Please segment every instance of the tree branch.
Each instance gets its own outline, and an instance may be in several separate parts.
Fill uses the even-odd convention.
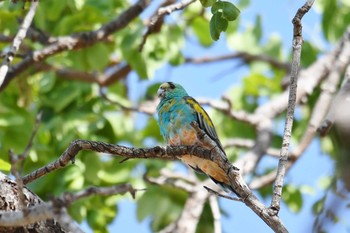
[[[31,24],[38,6],[39,2],[38,0],[33,0],[31,4],[30,8],[25,17],[21,26],[13,40],[13,43],[9,50],[5,55],[4,61],[3,62],[0,68],[0,88],[2,87],[10,65],[12,61],[27,33],[27,31]]]
[[[284,176],[286,172],[286,165],[288,161],[288,153],[291,136],[292,129],[294,117],[294,111],[296,102],[297,84],[300,62],[302,44],[303,40],[302,35],[302,27],[301,20],[305,14],[309,11],[314,1],[315,0],[309,0],[300,8],[299,8],[293,20],[293,53],[291,73],[291,78],[289,94],[289,99],[288,103],[286,120],[281,151],[276,178],[274,185],[272,199],[270,209],[277,215],[280,209],[280,202],[282,194],[282,191]]]
[[[43,61],[49,57],[64,51],[70,50],[74,50],[83,48],[91,46],[96,43],[105,39],[109,35],[118,31],[124,28],[141,13],[149,4],[151,0],[139,0],[135,4],[125,11],[116,19],[103,25],[98,29],[94,31],[74,34],[69,36],[58,37],[56,42],[40,50],[35,51],[29,55],[19,63],[13,66],[11,70],[7,74],[2,86],[0,87],[0,91],[4,89],[8,85],[10,81],[36,62]]]
[[[264,62],[272,66],[272,67],[284,70],[287,72],[291,71],[290,70],[290,64],[279,61],[272,57],[262,54],[251,54],[247,52],[238,52],[224,55],[209,57],[190,58],[190,57],[186,58],[185,61],[187,63],[199,64],[203,64],[222,61],[224,60],[241,59],[244,63],[249,64],[253,63],[254,62]]]
[[[312,141],[316,134],[316,128],[321,125],[322,127],[322,120],[327,113],[326,122],[328,117],[334,115],[332,108],[336,106],[338,96],[340,94],[339,100],[344,98],[343,94],[345,94],[349,93],[346,88],[342,91],[342,88],[339,93],[335,99],[334,99],[330,110],[328,109],[330,104],[332,95],[336,89],[340,79],[341,75],[350,63],[350,26],[345,33],[341,41],[338,45],[338,47],[335,51],[331,53],[337,59],[333,62],[328,76],[321,88],[322,91],[314,107],[309,121],[308,126],[298,145],[292,150],[289,156],[286,171],[292,166],[303,153]],[[251,182],[249,186],[253,189],[258,189],[264,186],[272,183],[276,175],[276,169],[268,174],[258,178],[256,178]],[[345,83],[347,79],[345,77],[344,81]],[[341,95],[340,92],[344,92]],[[315,72],[316,74],[319,72]]]
[[[223,146],[224,148],[235,147],[246,148],[251,149],[256,144],[254,140],[241,138],[233,138],[226,140],[226,141]],[[280,154],[280,150],[276,148],[269,147],[266,151],[267,154],[273,157],[279,158]],[[238,167],[240,167],[239,165]]]
[[[52,200],[47,203],[41,203],[30,207],[25,211],[0,211],[0,227],[17,227],[24,226],[48,219],[54,219],[58,218],[62,219],[61,215],[60,217],[61,210],[68,206],[73,202],[82,198],[87,197],[93,195],[99,195],[108,196],[118,194],[124,194],[128,192],[134,197],[137,190],[133,189],[132,185],[126,184],[109,187],[91,187],[76,193],[64,193],[59,197]]]
[[[342,86],[341,87],[331,104],[331,106],[327,115],[322,123],[318,128],[317,130],[320,134],[321,136],[325,136],[329,132],[333,125],[336,119],[339,118],[339,115],[343,115],[338,111],[343,111],[345,110],[339,107],[342,106],[343,101],[346,101],[346,97],[349,95],[350,91],[350,66],[349,64],[346,70],[345,75]],[[333,94],[331,91],[330,89],[330,95]],[[339,76],[335,76],[335,78],[341,76],[338,74]],[[341,69],[340,72],[342,72]]]
[[[183,9],[192,3],[196,1],[197,0],[184,0],[181,2],[176,3],[176,0],[165,0],[156,11],[152,16],[148,23],[148,28],[146,32],[143,36],[142,41],[139,46],[139,51],[141,52],[144,46],[149,35],[160,32],[161,28],[163,24],[165,15],[170,14],[175,11],[177,10],[181,10]]]
[[[122,156],[126,158],[150,158],[171,159],[175,159],[187,154],[189,154],[213,161],[219,165],[226,173],[230,179],[231,185],[239,196],[241,197],[243,202],[249,207],[272,228],[275,232],[287,232],[287,231],[283,224],[277,216],[270,216],[268,209],[255,196],[245,183],[236,168],[230,163],[226,157],[222,155],[222,151],[217,147],[215,142],[199,128],[197,124],[193,123],[192,125],[197,132],[197,137],[203,140],[203,144],[213,149],[209,150],[196,146],[171,146],[164,148],[159,146],[152,148],[131,148],[122,146],[118,146],[101,142],[88,141],[84,140],[77,140],[73,141],[63,154],[55,161],[31,173],[23,178],[23,182],[26,184],[53,171],[61,168],[67,165],[70,161],[74,161],[75,157],[80,150],[90,150]]]
[[[175,177],[169,174],[169,173],[167,170],[164,174],[164,170],[162,168],[161,172],[161,176],[159,177],[148,177],[146,173],[144,176],[144,180],[149,183],[152,184],[160,185],[161,186],[165,185],[169,185],[176,188],[183,190],[189,193],[194,192],[194,182],[190,182],[190,180],[186,179],[184,178],[186,177],[181,177],[177,176]],[[199,180],[196,181],[199,182]]]
[[[221,215],[219,206],[217,197],[212,195],[210,196],[209,197],[209,202],[213,217],[214,221],[214,233],[222,233],[221,219]]]

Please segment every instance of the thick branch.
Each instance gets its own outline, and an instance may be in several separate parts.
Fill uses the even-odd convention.
[[[271,228],[277,232],[287,232],[287,231],[280,220],[277,216],[270,216],[266,207],[258,200],[245,183],[236,168],[228,161],[226,157],[222,155],[222,151],[216,147],[216,143],[214,142],[194,123],[193,126],[198,133],[198,137],[203,141],[205,145],[212,145],[213,149],[209,150],[196,146],[179,146],[162,148],[164,147],[144,148],[131,148],[122,146],[118,146],[101,142],[97,142],[82,140],[77,140],[71,143],[65,152],[55,161],[50,164],[35,171],[23,178],[23,182],[26,184],[53,171],[61,168],[67,165],[70,161],[74,161],[75,157],[80,150],[92,150],[98,152],[108,153],[121,156],[125,158],[150,158],[171,159],[175,159],[183,155],[190,154],[216,162],[228,175],[230,179],[231,185],[242,198],[242,201],[263,219]]]
[[[134,198],[136,190],[129,184],[124,184],[110,187],[91,187],[76,193],[65,193],[58,197],[47,203],[40,201],[40,203],[27,208],[25,211],[20,210],[16,211],[0,211],[0,227],[17,227],[24,226],[48,219],[63,219],[67,217],[63,216],[59,216],[64,212],[60,211],[73,202],[79,199],[93,195],[102,195],[106,196],[118,194],[124,194],[130,192]],[[71,220],[67,221],[63,221],[69,223]],[[76,230],[79,228],[75,228]]]
[[[90,150],[98,152],[108,153],[114,155],[121,156],[125,158],[155,158],[172,160],[179,156],[186,154],[191,154],[205,158],[210,160],[210,151],[204,149],[196,146],[184,146],[168,147],[164,148],[159,146],[152,148],[132,148],[110,144],[102,142],[98,142],[85,140],[74,140],[69,146],[63,154],[55,161],[23,177],[24,184],[27,184],[51,172],[64,167],[72,160],[74,163],[75,157],[79,151],[84,150]]]

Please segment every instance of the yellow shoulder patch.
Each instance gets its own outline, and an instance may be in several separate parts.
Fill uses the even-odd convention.
[[[203,118],[208,125],[208,126],[213,127],[214,127],[212,122],[208,115],[205,111],[195,100],[191,98],[187,98],[186,101],[188,103],[193,107],[196,112],[200,113]]]

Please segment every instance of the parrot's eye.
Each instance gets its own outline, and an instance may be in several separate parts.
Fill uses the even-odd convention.
[[[170,82],[168,82],[170,89],[175,89],[175,87],[176,87],[174,83]]]

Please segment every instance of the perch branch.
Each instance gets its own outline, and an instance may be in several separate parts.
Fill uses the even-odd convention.
[[[171,159],[175,159],[187,154],[189,154],[213,161],[219,165],[228,175],[232,186],[236,192],[242,199],[243,202],[249,207],[275,231],[278,232],[288,232],[280,220],[278,216],[273,216],[269,215],[268,208],[263,205],[252,192],[245,183],[236,168],[230,163],[226,157],[222,155],[222,151],[217,147],[215,142],[199,128],[197,124],[193,123],[192,125],[197,132],[197,137],[202,139],[204,144],[209,146],[213,149],[209,150],[198,146],[171,146],[164,148],[159,146],[152,148],[132,148],[114,145],[101,142],[97,142],[82,140],[77,140],[73,141],[63,154],[55,161],[31,173],[23,178],[23,182],[26,184],[53,171],[61,168],[67,165],[70,161],[74,161],[75,157],[80,150],[89,150],[117,155],[127,158],[150,158]]]
[[[286,165],[288,161],[288,153],[293,123],[295,106],[296,102],[297,84],[299,70],[302,45],[303,40],[302,35],[302,27],[301,20],[305,14],[309,11],[314,1],[314,0],[308,1],[300,8],[299,8],[293,20],[293,53],[290,82],[289,97],[287,111],[286,121],[283,135],[281,153],[276,178],[274,185],[272,199],[270,209],[277,215],[280,209],[280,202],[282,194],[282,190],[284,178],[286,171]]]

